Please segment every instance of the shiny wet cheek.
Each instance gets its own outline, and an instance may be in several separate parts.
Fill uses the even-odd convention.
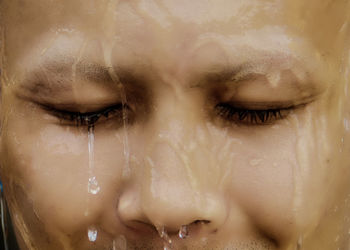
[[[102,211],[108,209],[115,209],[117,193],[124,163],[123,146],[119,133],[106,133],[103,128],[96,128],[95,133],[94,167],[93,172],[89,171],[88,135],[88,129],[84,127],[64,126],[43,121],[42,113],[37,111],[33,112],[28,111],[32,116],[22,116],[24,109],[13,112],[8,118],[8,137],[4,138],[7,152],[11,152],[8,160],[14,170],[16,181],[25,190],[27,197],[31,202],[36,213],[41,221],[48,225],[59,228],[68,233],[76,230],[95,221]],[[98,195],[88,194],[88,181],[91,175],[96,177],[100,191]]]
[[[286,225],[290,227],[293,220],[294,171],[297,166],[295,152],[295,131],[288,121],[282,121],[279,125],[258,127],[260,126],[252,126],[248,128],[237,128],[230,131],[230,137],[220,137],[222,141],[232,140],[233,142],[224,153],[224,160],[219,158],[220,166],[227,174],[224,180],[223,186],[228,194],[230,207],[235,207],[238,205],[244,212],[261,230],[286,235]]]
[[[318,193],[326,192],[326,190],[335,190],[334,183],[330,184],[328,179],[337,178],[332,175],[340,175],[338,163],[339,154],[331,149],[340,147],[334,144],[342,130],[337,127],[337,119],[326,112],[327,102],[323,100],[310,104],[304,109],[294,114],[277,125],[261,129],[257,128],[249,134],[231,132],[242,144],[238,147],[232,147],[231,151],[235,151],[235,156],[227,161],[226,168],[231,170],[230,178],[227,178],[226,186],[232,196],[232,204],[238,203],[260,229],[276,237],[287,238],[299,228],[312,226],[320,220],[320,216],[325,210],[330,197],[326,195],[315,196],[314,191],[319,189]],[[329,162],[333,162],[331,169]]]

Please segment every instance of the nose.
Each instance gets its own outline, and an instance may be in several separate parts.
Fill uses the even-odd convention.
[[[199,169],[190,164],[195,164],[195,160],[182,159],[176,149],[167,143],[159,143],[154,149],[151,155],[145,158],[145,162],[142,173],[136,182],[120,196],[118,207],[119,218],[127,225],[139,229],[147,225],[156,228],[164,227],[170,235],[177,233],[182,226],[187,225],[204,227],[206,232],[214,232],[220,229],[220,226],[224,224],[227,213],[223,195],[211,185],[206,182],[208,173],[200,173]]]
[[[227,206],[222,192],[218,186],[220,169],[212,164],[215,160],[215,156],[209,151],[211,136],[206,131],[200,117],[200,110],[189,109],[194,107],[192,98],[184,98],[169,96],[165,90],[160,97],[159,103],[153,119],[149,126],[151,132],[144,133],[150,136],[145,141],[145,149],[143,155],[143,165],[139,167],[130,188],[121,194],[118,205],[119,216],[125,224],[140,227],[146,224],[155,228],[165,228],[168,233],[177,233],[182,226],[189,225],[200,225],[201,228],[205,227],[205,232],[213,232],[219,230],[227,218]]]

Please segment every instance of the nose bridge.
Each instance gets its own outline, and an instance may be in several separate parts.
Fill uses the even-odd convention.
[[[202,184],[206,182],[207,174],[203,171],[208,166],[202,166],[202,172],[196,158],[200,157],[205,158],[209,156],[202,153],[203,147],[195,133],[200,127],[194,116],[189,113],[189,105],[184,102],[180,103],[173,100],[172,108],[163,105],[164,113],[160,109],[158,112],[160,118],[156,119],[157,123],[152,127],[157,128],[154,132],[150,141],[149,145],[152,145],[145,155],[144,168],[146,178],[142,182],[141,206],[145,216],[154,226],[164,226],[172,230],[177,230],[183,225],[187,225],[197,221],[205,221],[215,227],[222,222],[225,215],[225,206],[222,197],[213,190],[207,185]],[[205,139],[206,135],[202,133],[202,143]]]
[[[164,100],[157,110],[152,126],[155,130],[151,134],[147,145],[151,146],[146,150],[145,159],[145,163],[151,171],[156,175],[156,173],[163,176],[162,182],[166,181],[167,186],[174,184],[180,189],[185,187],[190,190],[195,190],[199,184],[195,166],[193,163],[195,157],[194,148],[198,151],[202,150],[197,146],[197,139],[194,133],[197,129],[199,123],[195,116],[196,113],[191,104],[185,98],[176,96],[168,97],[164,96]]]

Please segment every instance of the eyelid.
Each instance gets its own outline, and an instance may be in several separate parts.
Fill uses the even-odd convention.
[[[231,124],[241,125],[248,126],[253,126],[270,125],[280,120],[282,120],[288,117],[292,111],[302,108],[310,103],[304,103],[296,105],[275,106],[273,107],[262,106],[253,108],[241,105],[235,105],[234,103],[220,102],[214,106],[215,112],[222,120]],[[261,106],[265,104],[260,103]]]
[[[86,126],[95,124],[101,117],[105,117],[108,118],[108,117],[111,113],[118,112],[119,114],[114,116],[116,116],[122,119],[124,115],[124,109],[126,110],[130,110],[130,108],[125,104],[119,103],[117,104],[98,111],[88,112],[78,112],[63,110],[48,106],[44,106],[42,105],[44,109],[56,117],[60,119],[61,123],[63,121],[69,121],[67,125],[71,125],[74,121],[74,125],[81,126]]]
[[[215,110],[218,116],[226,121],[231,122],[238,124],[249,125],[264,125],[269,124],[277,120],[283,119],[285,113],[290,111],[290,109],[261,109],[261,110],[237,108],[227,103],[220,103],[215,106]]]
[[[320,94],[316,94],[318,95],[306,95],[303,97],[293,99],[289,100],[273,101],[268,100],[264,101],[256,101],[252,100],[242,101],[235,99],[235,97],[231,98],[227,100],[221,100],[221,102],[229,103],[236,108],[249,109],[259,110],[274,109],[286,109],[300,106],[314,102],[318,97],[319,99]]]
[[[260,102],[238,102],[232,101],[234,102],[223,102],[229,104],[233,107],[237,109],[242,109],[259,111],[280,109],[289,109],[304,105],[309,102]]]

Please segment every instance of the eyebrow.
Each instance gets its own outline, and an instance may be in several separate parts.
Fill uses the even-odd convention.
[[[228,83],[234,87],[238,87],[243,82],[253,80],[260,76],[268,76],[269,74],[277,72],[282,73],[289,70],[291,74],[296,78],[295,83],[288,86],[303,91],[315,92],[315,95],[321,94],[325,88],[324,84],[309,71],[307,67],[298,62],[295,58],[291,57],[282,59],[290,62],[291,67],[281,67],[282,62],[280,57],[268,58],[265,70],[260,66],[266,61],[264,58],[236,65],[227,65],[220,68],[216,68],[216,70],[211,70],[209,69],[203,73],[199,74],[197,77],[192,79],[190,86],[191,88],[212,86],[213,84],[223,84]],[[299,78],[294,71],[301,72],[305,79],[299,79]],[[278,85],[282,87],[286,85]]]
[[[47,61],[43,63],[38,67],[28,72],[24,79],[20,84],[20,89],[28,94],[36,96],[54,96],[63,92],[67,92],[72,91],[72,85],[75,79],[77,79],[94,83],[102,84],[114,90],[118,89],[118,84],[123,84],[123,86],[132,85],[139,85],[141,80],[141,79],[127,69],[122,67],[111,68],[97,63],[81,61],[74,65],[74,61],[68,60],[64,61],[56,60],[54,61]]]
[[[235,67],[226,67],[222,69],[214,71],[212,71],[208,70],[208,71],[191,80],[190,88],[194,88],[199,87],[204,87],[210,84],[215,83],[224,83],[228,81],[234,81],[235,78],[241,70],[241,66]]]
[[[114,91],[118,91],[118,83],[122,84],[124,88],[145,89],[146,74],[138,74],[136,70],[132,67],[109,67],[93,62],[81,60],[74,66],[74,60],[70,59],[63,59],[59,60],[52,60],[45,61],[38,67],[29,72],[20,85],[20,89],[31,96],[49,98],[55,98],[56,96],[66,92],[72,91],[73,80],[73,72],[78,79],[89,82],[102,84]],[[248,62],[236,65],[226,65],[219,68],[215,67],[209,68],[190,78],[188,85],[191,88],[214,86],[213,83],[217,84],[230,82],[234,85],[246,80],[253,80],[259,74],[253,69],[266,59],[261,58],[252,62]],[[318,89],[317,83],[306,83],[304,84],[295,84],[293,87],[303,90]],[[270,68],[279,67],[279,61],[282,57],[268,57]]]

